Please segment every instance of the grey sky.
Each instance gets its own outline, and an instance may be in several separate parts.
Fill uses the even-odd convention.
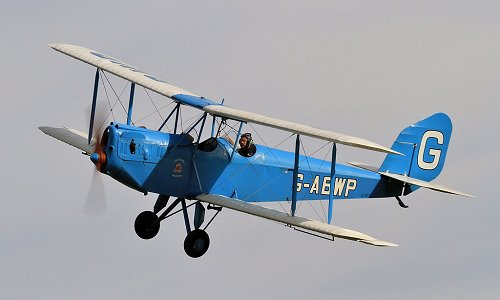
[[[93,299],[162,297],[188,299],[203,297],[210,299],[332,299],[382,298],[387,299],[498,298],[500,271],[499,205],[496,177],[500,133],[498,129],[500,66],[500,4],[496,1],[273,1],[181,1],[111,1],[60,1],[24,3],[7,2],[0,11],[0,34],[2,110],[1,185],[0,216],[0,299]],[[405,199],[410,208],[403,211],[393,199],[336,202],[333,222],[401,245],[391,250],[341,240],[331,243],[292,231],[275,223],[225,210],[210,227],[211,247],[203,259],[188,259],[182,248],[184,225],[180,216],[164,223],[157,238],[145,242],[134,235],[133,222],[139,212],[153,208],[155,195],[144,196],[104,177],[108,211],[101,217],[88,217],[81,212],[92,180],[93,164],[78,151],[38,132],[39,125],[66,126],[84,130],[88,127],[85,111],[90,103],[95,69],[51,50],[46,44],[54,42],[73,43],[109,54],[179,86],[231,106],[366,138],[389,147],[401,129],[440,110],[447,113],[453,121],[454,131],[444,171],[436,181],[478,196],[475,200],[420,190]],[[379,165],[384,155],[340,146],[338,161],[354,160]],[[258,127],[267,142],[287,137],[282,133]],[[143,95],[144,112],[151,110],[148,99]],[[320,144],[311,140],[308,146],[311,150]],[[155,95],[158,104],[165,100]],[[125,82],[115,81],[122,89]]]

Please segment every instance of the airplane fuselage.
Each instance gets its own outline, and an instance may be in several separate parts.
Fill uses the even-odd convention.
[[[164,133],[144,128],[112,123],[105,132],[107,162],[105,168],[107,174],[126,185],[143,193],[150,192],[177,197],[192,198],[202,193],[218,194],[250,202],[288,201],[292,196],[292,183],[294,160],[294,153],[258,145],[256,154],[251,157],[244,157],[233,151],[233,145],[224,138],[213,139],[198,146],[189,135]],[[334,199],[341,199],[387,197],[401,194],[402,186],[398,184],[393,184],[376,173],[336,163],[335,181],[333,185]],[[297,200],[328,200],[332,186],[330,178],[330,162],[310,157],[300,156],[299,163],[297,189]]]

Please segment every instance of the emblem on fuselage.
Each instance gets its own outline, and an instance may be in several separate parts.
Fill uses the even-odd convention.
[[[172,177],[174,177],[179,178],[183,176],[182,174],[183,172],[183,166],[185,162],[183,159],[179,158],[175,160],[174,159],[174,164],[175,164],[174,168],[172,172]]]

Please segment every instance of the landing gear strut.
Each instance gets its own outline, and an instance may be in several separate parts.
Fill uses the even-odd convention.
[[[208,206],[208,209],[215,209],[217,212],[203,229],[199,229],[204,222],[205,208],[200,202],[191,203],[188,207],[184,198],[178,198],[168,206],[160,216],[156,216],[162,209],[166,207],[170,197],[161,195],[160,194],[154,208],[154,212],[150,211],[144,211],[137,216],[134,226],[136,233],[141,239],[150,239],[156,236],[160,228],[160,222],[165,219],[181,211],[183,212],[187,235],[184,241],[184,249],[187,255],[193,258],[197,258],[200,257],[206,253],[210,244],[210,239],[205,230],[210,224],[220,211],[221,207],[212,207]],[[193,205],[195,205],[194,222],[194,230],[191,230],[187,209]],[[182,208],[170,214],[170,212],[181,202]]]

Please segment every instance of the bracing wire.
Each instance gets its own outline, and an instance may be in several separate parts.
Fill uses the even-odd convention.
[[[150,117],[154,114],[156,114],[156,111],[153,112],[148,114],[136,120],[136,123],[138,123]],[[176,102],[174,101],[172,101],[172,102],[163,106],[159,108],[159,111],[163,110],[169,106],[170,106]],[[167,131],[169,131],[168,127],[167,126]]]
[[[249,124],[260,139],[264,144],[270,151],[273,156],[282,168],[283,166],[280,160],[275,156],[274,151],[272,151],[264,140],[260,135],[258,132],[250,122]],[[286,138],[289,139],[293,134]],[[278,146],[273,147],[275,148]]]
[[[101,75],[101,80],[105,93],[110,110],[102,121],[97,131],[100,131],[102,127],[111,113],[114,122],[116,120],[113,112],[115,104],[111,105],[111,101],[109,95],[107,91],[106,85],[102,77]],[[127,84],[128,86],[128,83]]]
[[[320,172],[319,171],[325,162],[329,153],[330,153],[330,148],[325,155],[320,165],[317,170],[314,171],[318,172]],[[310,156],[314,155],[329,144],[331,143],[329,142],[327,142],[321,147],[309,155]],[[323,207],[323,202],[320,200],[319,202],[325,218],[324,220],[328,219],[327,218],[324,206]],[[312,169],[310,166],[309,162],[307,158],[308,157],[306,154],[305,149],[302,144],[303,151],[306,156],[306,160],[308,164],[309,169],[312,173]],[[306,196],[303,196],[297,208],[297,210],[299,210],[305,197]],[[311,202],[308,200],[306,200],[313,209],[314,211],[314,209]]]
[[[302,150],[304,154],[305,160],[308,166],[309,171],[312,173],[313,173],[312,169],[309,162],[309,158],[304,147],[303,143],[300,143]],[[305,195],[304,193],[300,202],[306,201],[317,215],[319,219],[323,220],[312,204],[310,200],[305,199]],[[325,212],[322,203],[322,201],[319,201],[324,214],[326,217]],[[301,207],[301,203],[299,203],[299,208],[298,206],[297,210]]]
[[[152,98],[149,94],[149,93],[145,87],[144,90],[151,101],[156,110],[156,113],[157,111],[160,118],[163,121],[164,120],[157,107]]]
[[[250,125],[256,134],[269,150],[273,156],[278,162],[281,166],[282,164],[275,155],[272,149],[276,148],[280,145],[285,142],[289,139],[295,134],[293,133],[281,142],[272,148],[268,146],[262,137],[252,124],[250,122]],[[311,207],[319,218],[323,220],[323,219],[320,215],[312,205],[311,201],[305,199],[305,195],[303,195],[298,207],[297,208],[298,211],[305,200]],[[305,157],[302,161],[306,161],[310,172],[312,172],[312,169],[310,165],[308,157],[302,142],[301,145]],[[311,156],[315,154],[321,150],[329,144],[329,141],[322,146],[318,149],[309,155]],[[319,201],[324,216],[324,220],[326,220],[326,213],[322,201]],[[322,162],[319,169],[316,171],[320,171],[319,170],[326,160],[328,153],[327,153]],[[260,188],[257,192],[259,191],[266,186]],[[283,207],[282,205],[283,210],[286,211]]]
[[[269,147],[256,128],[250,124],[253,130],[271,153],[279,164],[282,164],[278,159],[273,152],[273,149],[276,148],[291,138],[295,134],[293,133],[273,147]],[[254,195],[263,189],[267,187],[280,178],[280,177],[286,173],[282,173],[271,180],[267,182],[258,189],[244,199],[245,200]],[[244,171],[248,167],[252,167],[254,170],[256,175],[261,179],[260,175],[255,168],[252,163],[249,162],[249,165],[246,167],[234,172],[230,176],[232,177]],[[224,131],[225,135],[227,133],[225,129],[228,125],[234,132],[236,129],[228,124],[223,124],[226,126],[222,127],[222,121],[219,125],[220,131]],[[307,201],[319,219],[324,220],[321,216],[308,199]],[[329,141],[310,154],[310,157],[320,151],[329,144]],[[308,160],[308,157],[304,148],[302,143],[303,152],[307,155],[301,161],[307,160],[306,161],[310,170],[312,173],[312,169]],[[281,201],[277,201],[280,206],[284,212],[288,213],[287,209],[282,205]],[[323,205],[320,200],[320,202],[324,216],[325,215],[324,219],[326,219],[326,214]],[[324,158],[321,164],[320,169],[326,160],[328,153],[327,153]],[[219,187],[223,183],[219,183],[215,188]],[[299,201],[299,209],[302,202],[304,201]],[[304,200],[305,196],[301,199]]]
[[[126,115],[127,113],[128,115],[127,110],[121,101],[120,98],[113,87],[107,76],[105,72],[103,72],[103,74],[111,88],[115,95],[118,101],[123,109]],[[131,123],[134,124],[134,122]]]
[[[102,128],[102,127],[108,118],[111,113],[114,122],[115,120],[116,122],[116,118],[113,111],[116,105],[121,97],[128,86],[129,82],[125,85],[121,92],[119,96],[117,96],[117,100],[111,106],[111,100],[108,93],[105,83],[101,75],[100,79],[102,83],[110,110],[102,121],[98,129],[99,132]],[[105,75],[103,71],[99,71],[101,72]]]

